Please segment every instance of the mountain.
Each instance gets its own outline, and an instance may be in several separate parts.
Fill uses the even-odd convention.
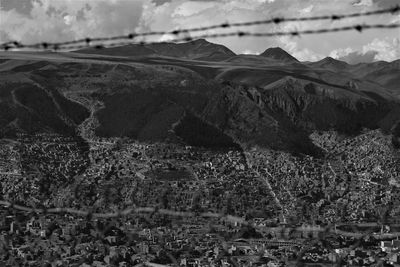
[[[203,39],[199,39],[190,42],[180,43],[169,43],[167,42],[141,45],[137,44],[132,44],[118,47],[114,47],[101,49],[89,48],[76,51],[75,52],[87,54],[96,54],[118,56],[142,56],[155,55],[173,57],[189,59],[206,60],[216,61],[226,59],[236,55],[230,50],[226,46],[211,43]]]
[[[272,47],[274,48],[269,48],[264,51],[264,52],[260,54],[260,56],[276,60],[280,61],[289,62],[298,62],[298,60],[294,57],[292,56],[284,50],[278,47]]]
[[[50,87],[45,88],[35,83],[27,82],[15,82],[11,88],[8,86],[12,83],[0,85],[0,137],[13,135],[18,132],[32,133],[39,132],[54,132],[62,134],[73,135],[77,126],[85,120],[89,116],[89,112],[84,107],[61,96],[58,91]]]
[[[143,45],[131,44],[130,45],[126,45],[122,46],[105,48],[100,49],[92,48],[86,48],[79,50],[75,51],[76,53],[91,54],[107,55],[114,56],[125,56],[123,57],[132,56],[145,56],[152,55],[156,54],[156,52],[150,48]]]
[[[82,50],[77,53],[0,53],[0,124],[3,135],[9,135],[19,131],[33,133],[46,131],[77,135],[78,129],[105,137],[126,136],[143,141],[183,142],[187,144],[213,147],[218,146],[259,146],[299,153],[319,155],[322,151],[312,143],[309,136],[314,131],[335,130],[344,135],[356,135],[364,129],[380,129],[386,133],[398,136],[400,119],[400,101],[392,82],[399,78],[398,62],[357,65],[351,65],[330,58],[313,63],[279,60],[280,49],[268,49],[266,55],[275,55],[275,58],[260,56],[237,56],[222,46],[212,44],[204,40],[178,44],[165,43],[141,46],[141,50],[134,50],[134,46],[96,50]],[[227,56],[222,60],[213,60]]]
[[[356,73],[356,70],[352,70],[352,73],[356,74],[360,77],[364,79],[372,81],[381,85],[384,87],[389,89],[399,95],[400,95],[400,78],[399,74],[400,70],[400,59],[392,62],[376,62],[367,64],[363,64],[362,68],[359,67]]]
[[[350,66],[346,62],[334,59],[331,57],[327,57],[317,62],[315,62],[309,63],[309,65],[315,68],[322,68],[338,72],[343,71],[344,71]]]

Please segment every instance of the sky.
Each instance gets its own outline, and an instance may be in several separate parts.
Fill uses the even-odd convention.
[[[324,15],[360,12],[391,7],[400,3],[400,0],[194,0],[190,1],[186,0],[0,0],[0,43],[13,40],[25,43],[64,41],[87,37],[97,37],[119,35],[134,32],[162,31],[219,24],[225,22],[240,22],[267,19],[274,17],[290,17]],[[328,56],[354,64],[361,62],[371,62],[381,60],[392,61],[400,58],[400,28],[389,30],[369,30],[359,33],[355,31],[293,37],[275,37],[271,38],[247,37],[235,37],[207,39],[211,42],[222,44],[239,54],[258,54],[270,47],[281,47],[301,61],[316,61]],[[400,23],[400,13],[395,14],[381,15],[364,18],[355,18],[337,21],[292,22],[275,25],[263,25],[247,27],[241,30],[256,32],[286,31],[336,27],[365,23],[371,24],[382,23]],[[168,35],[153,37],[149,37],[144,41],[168,41],[172,37]],[[220,29],[206,31],[207,35],[229,30]]]

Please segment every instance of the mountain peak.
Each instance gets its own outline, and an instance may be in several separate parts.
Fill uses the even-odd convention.
[[[226,59],[236,55],[236,54],[226,47],[222,45],[209,42],[205,39],[198,39],[187,42],[176,43],[170,42],[165,42],[141,45],[133,44],[124,46],[107,48],[100,50],[102,51],[92,48],[86,48],[75,52],[81,53],[98,54],[120,56],[141,56],[156,55],[180,58],[204,60],[217,61]]]
[[[327,57],[326,57],[320,61],[332,62],[339,61],[329,56]]]
[[[348,65],[349,64],[345,62],[337,59],[335,59],[331,57],[327,57],[323,59],[314,63],[315,66],[320,67],[328,67],[340,69],[346,68]]]
[[[281,48],[279,47],[273,47],[267,49],[261,54],[259,55],[261,56],[277,60],[293,62],[298,62],[298,60],[294,57]]]
[[[344,63],[348,64],[346,62],[336,59],[333,58],[329,56],[327,57],[323,58],[325,59],[319,60],[322,62],[337,63]]]
[[[199,43],[200,44],[205,43],[209,43],[206,39],[202,38],[201,39],[197,39],[190,42],[193,43]]]

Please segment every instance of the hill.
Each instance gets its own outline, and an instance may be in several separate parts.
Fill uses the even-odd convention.
[[[309,65],[315,68],[322,68],[338,72],[344,71],[350,66],[346,62],[334,59],[331,57],[328,57],[316,62],[309,63]]]
[[[134,44],[116,47],[106,48],[101,50],[93,48],[84,49],[76,51],[77,53],[109,55],[116,56],[142,56],[155,55],[173,57],[189,59],[208,60],[214,61],[221,60],[234,56],[236,54],[222,45],[214,44],[209,42],[204,39],[199,39],[190,42],[180,43],[169,43],[167,42],[141,45],[139,44]]]
[[[298,60],[294,57],[281,48],[277,47],[272,47],[274,48],[269,48],[264,51],[264,52],[260,54],[260,56],[270,58],[276,60],[287,62],[298,62]]]
[[[400,120],[400,108],[399,99],[391,89],[363,77],[366,66],[349,65],[344,70],[338,66],[341,62],[329,59],[314,63],[283,62],[260,56],[233,56],[221,61],[192,60],[188,57],[210,57],[211,51],[224,50],[201,40],[192,44],[175,44],[168,47],[162,44],[145,47],[154,51],[162,51],[169,57],[152,54],[138,57],[75,53],[4,53],[0,55],[0,74],[3,78],[1,84],[1,117],[2,129],[11,129],[30,132],[51,131],[75,134],[75,128],[89,127],[96,135],[106,137],[125,136],[144,141],[183,142],[187,144],[205,146],[260,146],[300,153],[317,154],[322,152],[310,141],[309,134],[314,131],[335,130],[347,135],[356,135],[363,129],[381,129],[385,132],[397,135],[396,127]],[[396,62],[392,66],[385,63],[370,67],[375,75],[391,75],[398,78],[391,70],[396,68]],[[187,58],[170,57],[179,53]],[[182,45],[182,50],[176,51],[176,45]],[[186,47],[193,46],[193,50]]]

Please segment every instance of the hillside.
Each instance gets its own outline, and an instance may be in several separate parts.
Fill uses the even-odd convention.
[[[397,135],[396,125],[400,122],[399,103],[395,87],[386,85],[400,76],[393,71],[399,66],[396,62],[371,64],[371,72],[366,72],[367,66],[352,65],[329,58],[313,63],[302,63],[289,57],[279,49],[268,49],[263,56],[236,56],[221,46],[212,44],[202,39],[189,43],[175,44],[164,43],[145,46],[136,51],[132,46],[99,50],[94,55],[92,50],[83,50],[76,53],[2,53],[0,67],[2,78],[0,113],[3,132],[27,131],[32,132],[51,131],[75,134],[77,128],[88,127],[98,136],[111,137],[127,136],[142,141],[160,141],[177,142],[203,146],[234,146],[238,144],[245,146],[257,145],[292,152],[318,154],[322,152],[310,141],[309,134],[314,131],[336,130],[347,135],[357,135],[363,128],[374,129],[380,128],[385,132]],[[131,57],[130,51],[139,53],[141,57]],[[214,61],[221,55],[227,56],[224,60]]]
[[[298,62],[298,60],[294,57],[292,56],[281,48],[277,47],[272,47],[274,48],[269,48],[264,51],[264,52],[260,54],[260,56],[286,62]]]
[[[334,59],[330,57],[326,57],[326,58],[316,62],[309,63],[309,65],[315,68],[321,68],[330,70],[336,72],[341,72],[346,70],[349,66],[346,62]]]
[[[88,111],[84,107],[65,98],[56,90],[50,87],[44,87],[33,82],[20,82],[17,80],[14,82],[0,83],[0,137],[14,136],[18,132],[24,132],[30,134],[38,132],[54,132],[62,134],[73,135],[77,126],[88,116]]]
[[[143,44],[145,45],[135,44],[108,48],[99,50],[92,48],[75,51],[76,53],[110,55],[115,56],[144,56],[153,55],[191,59],[206,60],[217,61],[232,57],[236,54],[222,45],[214,44],[209,42],[204,39],[199,39],[194,41],[183,43],[165,43]]]

